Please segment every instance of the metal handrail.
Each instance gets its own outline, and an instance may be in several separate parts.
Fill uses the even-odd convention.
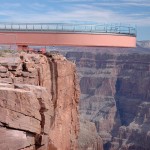
[[[103,33],[126,34],[134,36],[136,36],[137,30],[136,32],[136,27],[124,25],[118,24],[80,24],[62,23],[16,23],[0,22],[0,31],[22,31],[26,32],[33,31],[47,32],[45,31],[52,32],[73,32],[90,33],[99,33],[97,34]]]

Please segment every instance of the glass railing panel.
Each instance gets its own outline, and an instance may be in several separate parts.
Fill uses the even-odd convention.
[[[64,32],[71,32],[94,33],[104,33],[125,34],[132,35],[136,36],[136,28],[129,25],[115,24],[90,24],[92,25],[84,24],[72,24],[54,23],[34,23],[36,24],[31,23],[25,24],[27,23],[0,23],[0,30],[23,31],[27,31],[25,32],[32,31],[41,31],[39,32],[46,31]]]
[[[12,30],[20,30],[21,29],[21,25],[12,24]]]

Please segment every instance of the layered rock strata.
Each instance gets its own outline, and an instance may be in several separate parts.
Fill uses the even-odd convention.
[[[80,79],[81,96],[80,105],[80,112],[82,117],[95,124],[98,135],[103,139],[104,149],[107,150],[119,150],[117,149],[126,150],[150,150],[149,140],[150,124],[149,112],[150,92],[150,54],[138,53],[134,48],[134,53],[130,53],[127,49],[127,53],[121,54],[119,53],[123,51],[120,48],[117,53],[113,52],[105,53],[100,49],[94,52],[86,50],[84,51],[78,50],[77,52],[68,50],[65,54],[67,58],[75,62],[77,66]],[[91,134],[91,139],[93,136]]]
[[[75,65],[67,60],[61,55],[53,55],[49,53],[45,56],[40,54],[31,54],[22,53],[18,54],[11,54],[1,57],[0,58],[0,113],[1,111],[0,120],[0,150],[5,150],[7,149],[12,150],[74,150],[78,149],[78,143],[77,143],[79,128],[78,111],[79,91],[78,82],[77,84]]]
[[[98,134],[96,130],[95,124],[83,118],[81,118],[80,121],[80,125],[79,140],[78,138],[79,142],[79,150],[103,150],[103,143],[101,138]]]

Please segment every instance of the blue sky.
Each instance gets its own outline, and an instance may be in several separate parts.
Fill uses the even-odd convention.
[[[0,11],[0,21],[3,22],[40,22],[44,23],[55,22],[66,22],[81,23],[79,22],[86,23],[121,23],[126,24],[137,25],[138,31],[138,40],[150,40],[150,0],[1,0]]]

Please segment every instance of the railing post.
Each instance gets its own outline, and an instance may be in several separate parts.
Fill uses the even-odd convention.
[[[12,29],[12,22],[11,24],[11,31]]]
[[[134,30],[135,28],[135,36],[137,36],[137,26],[135,26]]]
[[[83,27],[85,27],[84,30],[85,33],[86,29],[86,25]]]
[[[120,24],[119,27],[118,33],[120,33]]]
[[[98,26],[95,26],[95,33],[96,31],[96,27]]]
[[[75,24],[73,27],[73,32],[75,32]]]

